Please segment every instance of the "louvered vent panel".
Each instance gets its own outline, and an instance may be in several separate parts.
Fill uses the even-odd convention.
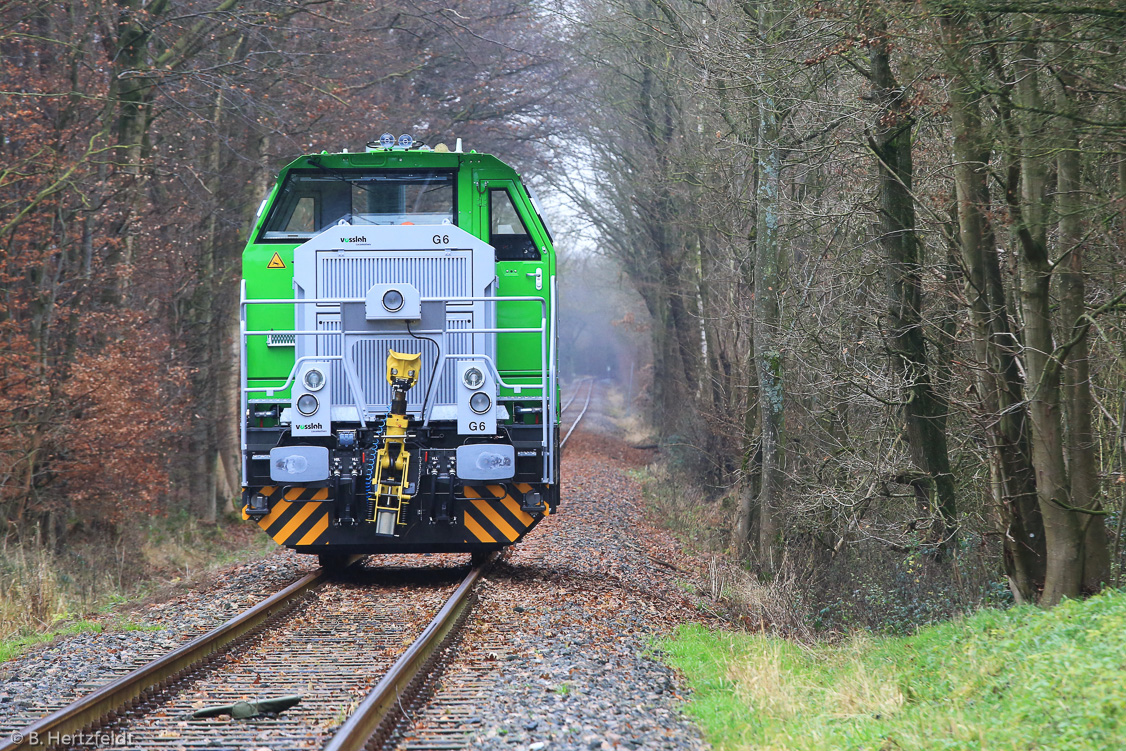
[[[323,255],[318,260],[318,298],[362,298],[373,284],[406,282],[415,286],[423,297],[471,297],[470,257],[429,254],[425,256],[399,256],[382,253],[378,256],[358,257]],[[378,412],[386,412],[390,406],[391,390],[385,378],[385,365],[388,348],[405,353],[422,352],[420,381],[409,391],[408,410],[419,411],[430,385],[438,349],[432,341],[407,337],[361,341],[355,345],[352,355],[368,406]],[[430,394],[434,404],[455,404],[457,362],[448,362],[436,394]],[[332,402],[337,405],[353,404],[342,364],[334,361],[331,368]],[[472,328],[472,316],[466,312],[447,314],[447,330]],[[334,335],[318,337],[318,352],[327,355],[339,355],[340,338]],[[472,334],[449,336],[451,353],[472,352]],[[339,315],[321,313],[318,317],[318,331],[340,331]]]
[[[318,297],[333,297],[363,298],[370,287],[377,283],[409,283],[415,286],[423,297],[458,297],[471,296],[470,279],[470,260],[468,254],[450,255],[431,253],[399,256],[382,252],[378,255],[362,257],[341,256],[337,254],[320,254],[318,258]]]

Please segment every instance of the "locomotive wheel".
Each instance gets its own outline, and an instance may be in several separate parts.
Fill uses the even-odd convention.
[[[318,558],[320,565],[327,571],[332,573],[343,571],[351,562],[351,558],[349,555],[340,553],[319,553]]]

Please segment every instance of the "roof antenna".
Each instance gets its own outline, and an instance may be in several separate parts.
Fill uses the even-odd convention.
[[[462,138],[458,137],[456,141],[454,152],[457,153],[462,153]]]

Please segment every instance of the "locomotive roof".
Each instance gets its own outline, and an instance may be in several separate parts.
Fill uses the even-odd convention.
[[[414,148],[408,149],[396,147],[388,149],[382,148],[360,152],[322,152],[300,156],[282,169],[284,173],[292,169],[317,168],[339,169],[376,167],[403,168],[458,169],[463,166],[489,167],[510,172],[515,176],[515,170],[493,155],[474,152],[441,152]]]

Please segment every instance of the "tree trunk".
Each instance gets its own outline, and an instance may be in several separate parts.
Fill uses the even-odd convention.
[[[783,252],[779,228],[781,182],[781,157],[778,116],[770,84],[758,93],[759,128],[756,155],[758,176],[756,195],[757,225],[755,247],[754,347],[756,352],[759,393],[760,450],[762,458],[761,483],[757,504],[759,520],[758,551],[760,564],[765,574],[774,575],[781,561],[780,525],[778,516],[784,486],[785,456],[784,443],[784,359],[781,349],[779,290],[783,282],[782,267]],[[764,11],[761,21],[769,27],[771,14]]]
[[[1057,267],[1064,338],[1075,342],[1067,354],[1063,370],[1063,392],[1068,423],[1067,465],[1070,482],[1070,504],[1077,509],[1090,509],[1095,513],[1079,516],[1078,521],[1083,534],[1081,588],[1084,593],[1098,592],[1109,580],[1110,564],[1104,518],[1100,512],[1098,498],[1098,470],[1096,462],[1096,442],[1092,425],[1093,402],[1090,385],[1087,332],[1081,317],[1087,313],[1083,257],[1081,151],[1072,120],[1059,118],[1061,134],[1057,156],[1060,262]],[[1077,108],[1068,88],[1074,81],[1064,65],[1059,84],[1059,100],[1061,113],[1074,114]],[[1064,57],[1070,41],[1062,44]]]
[[[1051,323],[1052,302],[1050,292],[1052,269],[1047,246],[1047,185],[1046,164],[1051,148],[1046,142],[1049,135],[1039,85],[1039,49],[1035,41],[1040,29],[1030,22],[1025,25],[1025,41],[1016,57],[1017,94],[1021,111],[1017,118],[1020,141],[1021,192],[1016,227],[1025,262],[1021,283],[1022,306],[1025,322],[1024,351],[1029,383],[1029,399],[1032,422],[1032,453],[1039,503],[1044,520],[1047,557],[1045,583],[1041,598],[1042,605],[1053,606],[1065,597],[1076,597],[1080,594],[1083,569],[1082,541],[1083,531],[1072,508],[1069,485],[1065,466],[1061,409],[1060,364],[1053,358],[1054,346]]]
[[[144,173],[142,166],[146,157],[145,148],[151,116],[151,98],[154,87],[148,73],[150,58],[151,23],[167,10],[168,0],[156,0],[147,4],[141,0],[117,0],[118,11],[111,69],[111,82],[107,106],[114,110],[117,146],[121,149],[118,160],[125,185],[121,201],[125,209],[118,228],[121,242],[111,246],[107,261],[115,280],[103,290],[102,301],[111,305],[119,303],[128,289],[136,235],[131,225],[142,210],[144,193]]]
[[[707,393],[711,415],[725,415],[729,408],[728,368],[722,353],[716,325],[721,322],[717,315],[718,307],[712,299],[711,271],[712,261],[711,254],[708,249],[708,239],[701,229],[697,232],[698,260],[699,267],[696,272],[696,279],[700,309],[698,315],[702,331],[705,350],[703,377],[706,378]]]
[[[962,73],[966,50],[958,37],[962,32],[961,20],[948,16],[942,19],[944,37],[952,62],[951,112],[959,245],[965,277],[965,288],[974,330],[973,343],[977,361],[976,386],[982,407],[984,428],[988,438],[994,501],[1000,515],[1005,570],[1019,598],[1032,602],[1043,585],[1045,558],[1043,523],[1037,501],[1034,475],[1029,457],[1026,410],[1023,404],[1023,382],[1015,357],[1017,339],[1012,328],[989,212],[988,166],[991,149],[984,134],[979,101]]]
[[[951,544],[957,529],[955,490],[947,447],[946,424],[947,405],[933,384],[922,323],[922,245],[916,233],[914,198],[911,193],[913,177],[912,135],[913,121],[891,69],[889,52],[886,44],[876,44],[871,51],[872,81],[881,104],[881,111],[875,134],[869,143],[878,159],[880,244],[884,248],[889,319],[886,338],[894,367],[901,381],[902,410],[912,461],[927,477],[925,484],[915,484],[922,510],[937,521],[927,541],[945,547]]]
[[[747,396],[743,408],[742,444],[740,453],[741,465],[741,476],[740,499],[734,534],[734,547],[741,556],[753,543],[758,521],[758,501],[761,490],[761,441],[756,440],[758,414],[760,407],[758,397],[759,391],[758,364],[755,347],[756,328],[754,316],[749,318],[752,329],[748,338],[746,366]],[[743,280],[748,289],[754,289],[754,275],[755,240],[752,232],[748,256],[744,264]]]
[[[660,435],[668,436],[675,433],[678,425],[680,408],[678,404],[680,379],[671,375],[678,366],[678,351],[669,318],[668,306],[663,292],[651,288],[642,291],[642,298],[652,321],[651,342],[654,374],[651,401],[651,420]]]

